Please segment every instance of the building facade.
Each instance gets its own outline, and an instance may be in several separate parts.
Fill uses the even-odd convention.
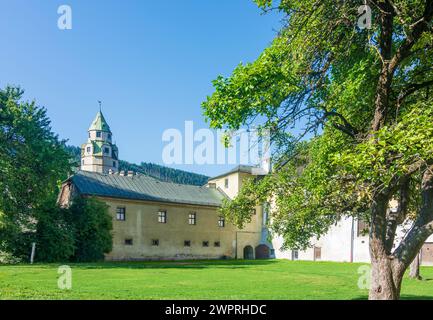
[[[107,260],[147,260],[170,259],[220,259],[224,258],[241,259],[268,258],[273,257],[273,251],[265,236],[266,217],[262,206],[257,206],[251,222],[242,229],[237,228],[225,220],[218,212],[224,198],[232,198],[236,196],[245,178],[256,176],[263,172],[246,166],[240,166],[229,172],[210,180],[206,186],[195,186],[164,182],[145,175],[128,172],[118,171],[118,149],[112,142],[112,133],[103,115],[99,112],[89,129],[89,137],[87,143],[82,146],[82,160],[81,169],[63,183],[58,201],[61,206],[68,206],[75,196],[94,197],[106,203],[113,220],[113,250],[105,256]]]
[[[64,182],[58,200],[61,205],[67,206],[75,196],[94,197],[106,203],[113,220],[113,251],[106,255],[107,260],[205,259],[219,259],[224,258],[243,259],[275,258],[295,260],[354,262],[369,262],[368,225],[352,217],[343,218],[319,239],[312,239],[313,246],[305,250],[282,250],[283,239],[277,236],[270,237],[267,227],[268,221],[267,204],[255,207],[251,221],[241,230],[225,220],[218,212],[224,198],[233,199],[238,193],[245,179],[259,177],[269,173],[269,163],[265,163],[261,168],[241,165],[228,172],[210,179],[204,187],[163,182],[147,176],[118,170],[118,148],[112,141],[112,133],[102,113],[98,112],[89,129],[88,141],[82,147],[82,157],[81,170]],[[433,236],[426,242],[421,251],[421,264],[426,265],[433,265]],[[405,228],[399,228],[397,239],[405,234]]]

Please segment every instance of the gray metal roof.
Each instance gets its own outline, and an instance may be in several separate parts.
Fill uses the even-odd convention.
[[[187,204],[210,206],[221,206],[222,200],[225,196],[216,189],[211,188],[165,182],[160,181],[151,177],[145,175],[123,176],[116,174],[104,174],[93,172],[79,171],[74,175],[70,179],[77,188],[79,193],[85,195],[138,200]]]
[[[254,175],[266,175],[266,172],[261,168],[256,166],[244,165],[238,165],[231,170],[227,172],[214,177],[209,178],[208,181],[210,181],[216,179],[235,173],[239,172],[242,173],[246,173]]]

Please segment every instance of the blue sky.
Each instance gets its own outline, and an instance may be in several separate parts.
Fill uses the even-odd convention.
[[[112,129],[122,159],[137,163],[142,161],[162,164],[162,134],[166,129],[173,128],[183,131],[185,121],[192,120],[196,129],[207,128],[200,105],[213,90],[210,82],[220,74],[228,76],[238,63],[253,61],[272,40],[281,26],[280,17],[275,13],[263,15],[251,0],[178,0],[156,1],[140,0],[110,1],[94,0],[90,1],[18,0],[10,1],[0,0],[0,38],[2,42],[0,53],[0,87],[10,84],[20,85],[26,92],[25,99],[35,99],[39,105],[45,106],[52,121],[52,128],[62,139],[69,139],[69,144],[80,145],[85,142],[87,135],[86,131],[98,110],[97,100],[103,100],[103,112]],[[57,25],[57,9],[62,3],[72,7],[72,30],[58,30]],[[175,168],[211,175],[219,174],[231,165],[176,165]]]

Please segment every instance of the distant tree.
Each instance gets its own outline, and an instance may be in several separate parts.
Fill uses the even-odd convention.
[[[51,131],[50,122],[44,108],[37,106],[35,102],[28,102],[22,101],[23,90],[16,87],[7,87],[0,91],[0,213],[0,250],[18,259],[27,258],[30,251],[30,242],[34,240],[34,234],[37,222],[34,210],[42,203],[57,193],[59,182],[67,177],[69,169],[69,155],[64,149],[64,141],[60,141],[58,137]]]
[[[209,177],[203,175],[167,167],[158,164],[142,162],[139,164],[134,164],[120,159],[119,164],[119,170],[128,171],[132,171],[150,176],[162,181],[184,184],[201,186],[207,183]],[[77,169],[80,167],[81,151],[80,147],[71,146],[67,146],[66,149],[71,156],[71,164]]]
[[[147,175],[153,177],[162,181],[170,182],[182,184],[195,185],[201,186],[207,183],[209,177],[202,175],[181,170],[170,168],[163,166],[151,163],[147,163],[143,162],[139,165],[130,163],[125,161],[120,161],[119,166],[119,170],[129,171],[129,170]]]

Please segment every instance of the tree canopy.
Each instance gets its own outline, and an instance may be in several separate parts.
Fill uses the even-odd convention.
[[[284,237],[284,247],[305,248],[313,237],[319,237],[328,231],[330,226],[344,216],[353,216],[366,219],[370,224],[370,248],[373,270],[373,278],[370,299],[398,299],[403,274],[425,240],[433,231],[433,198],[430,190],[433,159],[433,99],[429,91],[433,83],[433,0],[417,1],[367,1],[373,14],[371,29],[362,30],[357,26],[359,1],[336,1],[256,0],[257,5],[264,10],[279,10],[285,14],[285,24],[270,46],[252,63],[240,64],[229,77],[219,76],[213,83],[215,92],[202,104],[205,116],[211,127],[233,129],[259,122],[260,127],[268,129],[274,142],[273,151],[274,173],[267,178],[246,184],[239,197],[227,202],[222,211],[240,226],[250,218],[250,207],[264,201],[271,201],[271,229]],[[410,232],[394,250],[397,226],[410,218],[415,221]],[[399,206],[393,213],[387,208],[391,199],[398,199]]]

